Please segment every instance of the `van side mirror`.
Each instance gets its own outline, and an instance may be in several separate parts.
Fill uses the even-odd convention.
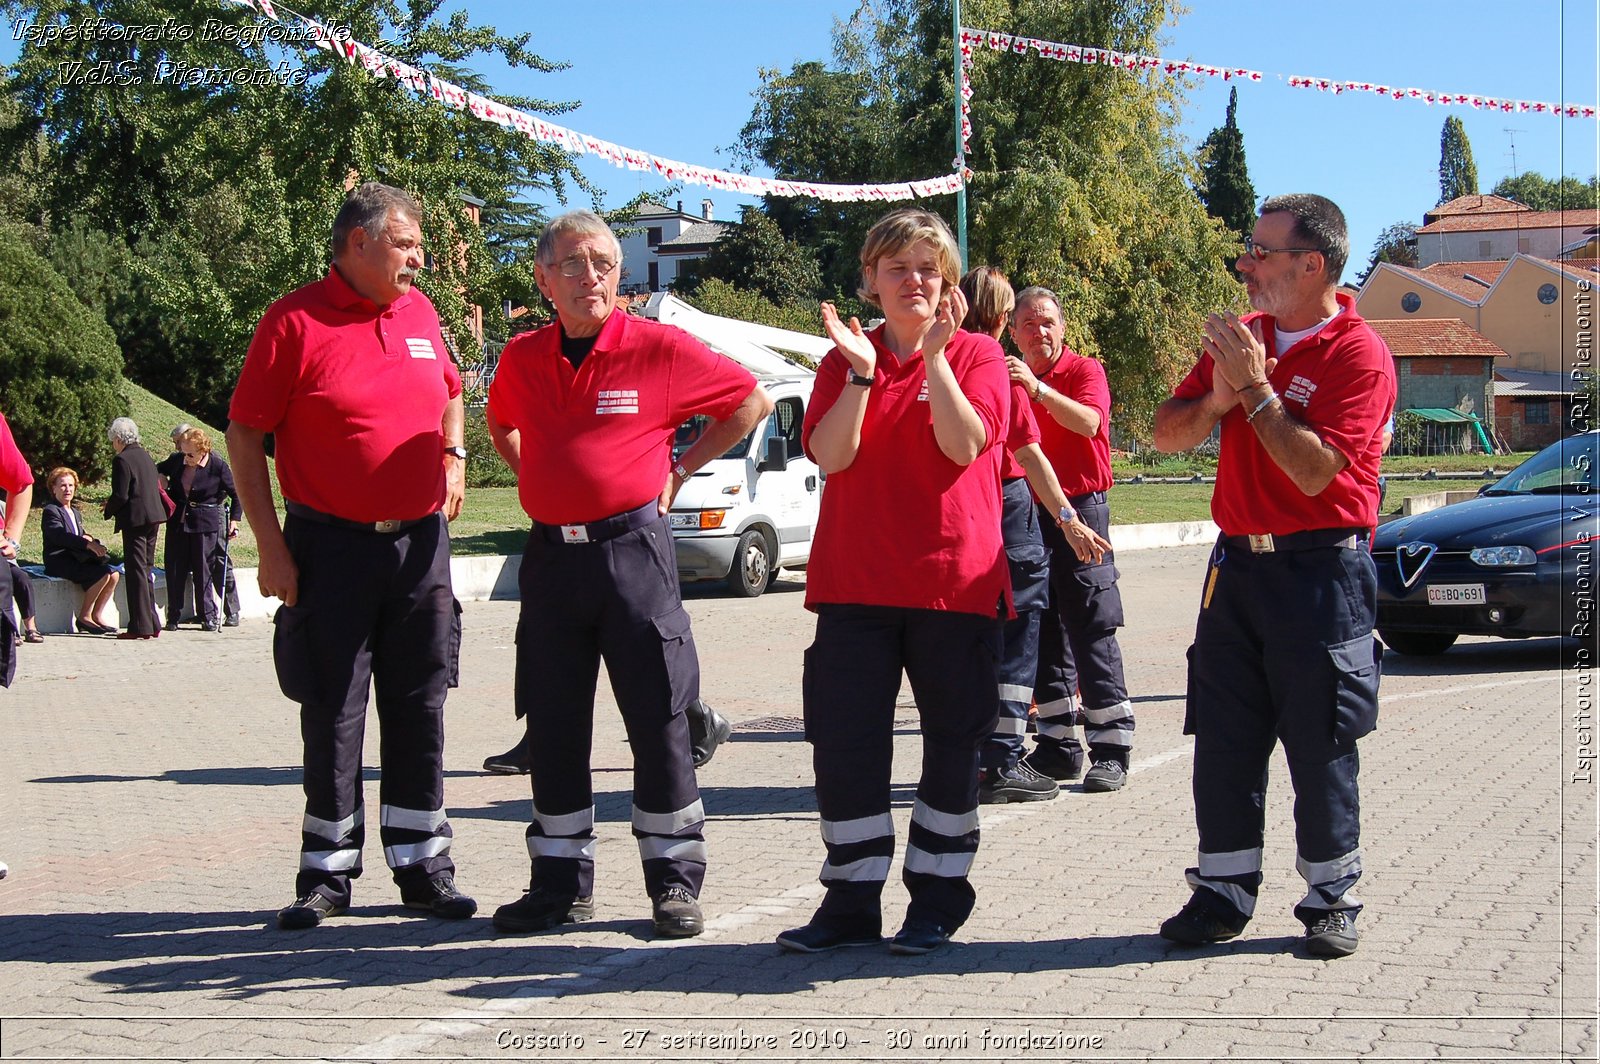
[[[785,470],[788,464],[787,440],[782,437],[773,437],[766,440],[765,453],[757,468],[758,473],[771,471],[778,472]]]

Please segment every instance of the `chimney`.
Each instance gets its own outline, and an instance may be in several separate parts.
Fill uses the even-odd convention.
[[[677,211],[680,215],[684,213],[684,205],[682,200],[677,200],[676,205]]]
[[[713,202],[709,199],[702,199],[701,203],[702,211],[702,216],[705,221],[713,221]]]

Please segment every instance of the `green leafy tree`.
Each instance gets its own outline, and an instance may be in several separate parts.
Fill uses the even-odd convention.
[[[122,359],[108,325],[81,302],[67,282],[32,246],[30,235],[15,223],[0,223],[0,380],[5,381],[4,412],[22,450],[37,474],[61,464],[73,466],[86,481],[98,480],[108,472],[110,453],[103,436],[110,421],[124,411]]]
[[[774,304],[814,304],[822,292],[821,274],[815,257],[809,250],[786,238],[774,220],[758,208],[747,206],[741,209],[741,221],[727,230],[693,269],[674,286],[681,294],[692,295],[707,279],[720,279],[735,287],[752,290]]]
[[[819,310],[816,302],[777,304],[754,290],[737,287],[719,278],[708,278],[701,281],[695,292],[686,299],[692,305],[706,313],[819,336],[823,335]]]
[[[1380,232],[1367,267],[1356,279],[1356,285],[1364,284],[1380,263],[1390,263],[1401,266],[1416,267],[1418,262],[1415,237],[1416,227],[1413,223],[1402,221],[1390,225]]]
[[[1600,180],[1593,176],[1585,182],[1569,175],[1553,181],[1536,172],[1529,171],[1517,176],[1503,179],[1494,187],[1492,194],[1514,200],[1534,210],[1545,211],[1587,209],[1600,208]]]
[[[562,201],[575,189],[593,195],[564,151],[442,105],[310,45],[283,50],[246,33],[242,43],[197,33],[133,45],[110,34],[26,40],[6,85],[21,114],[9,128],[0,121],[0,159],[15,168],[43,143],[48,151],[38,213],[47,220],[87,217],[132,250],[138,312],[117,324],[135,380],[207,418],[220,418],[256,321],[271,300],[326,271],[329,225],[347,186],[373,178],[409,189],[426,207],[424,237],[433,257],[419,284],[434,301],[459,350],[469,348],[469,306],[504,299],[507,258],[491,251],[463,196],[483,200],[485,212],[507,216],[546,196]],[[507,36],[471,23],[464,11],[444,13],[442,0],[331,0],[319,9],[318,18],[389,55],[481,95],[490,89],[467,65],[479,55],[542,72],[557,68],[528,49],[529,35]],[[67,26],[98,16],[116,24],[197,27],[209,19],[247,31],[258,25],[255,12],[230,6],[199,10],[187,0],[44,0],[5,4],[7,14],[33,26]],[[215,85],[173,78],[173,71],[281,70],[292,76]],[[525,97],[499,97],[520,109],[557,115],[575,105]],[[117,75],[112,84],[76,84],[62,72],[105,69]]]
[[[1242,134],[1236,122],[1237,92],[1235,87],[1231,92],[1224,125],[1212,130],[1202,145],[1199,154],[1202,179],[1198,191],[1209,213],[1223,222],[1241,241],[1252,232],[1256,216],[1256,195],[1248,173]]]
[[[1181,84],[1161,71],[1131,72],[979,51],[974,61],[969,199],[971,261],[1000,266],[1017,285],[1044,284],[1061,294],[1072,346],[1107,363],[1120,428],[1141,433],[1176,378],[1192,364],[1205,313],[1242,304],[1242,291],[1222,264],[1237,239],[1207,213],[1194,189],[1200,177],[1175,133]],[[799,63],[786,76],[768,72],[739,149],[784,176],[822,180],[900,180],[948,172],[952,155],[953,87],[947,58],[952,52],[949,6],[903,0],[863,4],[850,20],[836,24],[833,64]],[[1053,40],[1087,42],[1121,51],[1157,53],[1159,32],[1176,10],[1165,0],[973,0],[962,7],[966,23]],[[766,208],[788,236],[818,250],[826,286],[845,293],[855,289],[860,239],[885,206],[769,203]],[[952,199],[924,202],[953,222]]]
[[[1439,168],[1440,196],[1439,203],[1443,204],[1462,196],[1479,194],[1478,174],[1464,125],[1458,116],[1451,116],[1445,120],[1441,135],[1441,148]]]

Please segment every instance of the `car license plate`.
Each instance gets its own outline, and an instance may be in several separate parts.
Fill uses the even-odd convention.
[[[699,527],[698,513],[671,513],[669,517],[669,527],[675,529],[691,529]]]
[[[1481,584],[1469,584],[1467,585],[1428,585],[1427,590],[1427,597],[1430,605],[1477,605],[1486,604],[1485,586]]]

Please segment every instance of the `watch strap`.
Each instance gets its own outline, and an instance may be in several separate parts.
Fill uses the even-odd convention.
[[[847,381],[850,384],[865,387],[870,387],[874,380],[873,376],[860,375],[852,368],[848,370]]]

